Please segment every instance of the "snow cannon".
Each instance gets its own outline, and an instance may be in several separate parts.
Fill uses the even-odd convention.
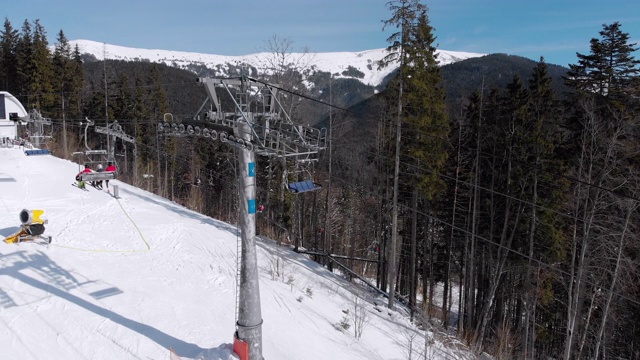
[[[44,214],[44,210],[31,210],[23,209],[19,215],[21,223],[26,226],[36,224],[45,224],[48,222],[40,217]]]
[[[48,223],[48,221],[42,218],[45,210],[30,210],[24,209],[20,212],[19,216],[21,223],[20,230],[14,234],[9,236],[4,239],[4,242],[9,244],[16,243],[18,244],[26,241],[43,242],[48,246],[51,242],[51,236],[46,237],[42,235],[45,230],[44,224]]]

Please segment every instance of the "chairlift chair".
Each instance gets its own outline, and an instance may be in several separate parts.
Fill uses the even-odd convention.
[[[291,192],[296,194],[301,193],[319,190],[323,187],[320,184],[316,183],[312,180],[304,180],[302,181],[288,183],[288,188]],[[307,177],[312,179],[311,172],[307,169],[301,164],[311,162],[305,159],[301,161],[296,161],[296,167],[293,173],[305,173],[309,176]]]

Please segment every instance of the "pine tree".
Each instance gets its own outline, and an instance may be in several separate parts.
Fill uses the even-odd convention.
[[[71,74],[70,64],[71,60],[71,53],[70,46],[64,32],[60,30],[57,37],[53,55],[52,62],[55,77],[53,83],[55,102],[58,105],[53,112],[51,112],[50,116],[57,119],[62,119],[62,131],[63,154],[66,159],[69,155],[68,141],[67,122],[67,110],[69,86],[68,85]]]
[[[498,296],[504,289],[500,287],[506,279],[505,271],[512,257],[510,251],[517,240],[523,237],[521,230],[523,203],[516,200],[523,195],[522,185],[525,173],[519,160],[522,156],[522,124],[526,118],[528,94],[519,77],[515,76],[507,86],[506,91],[497,98],[497,103],[490,103],[496,109],[494,114],[488,113],[482,129],[487,131],[487,136],[481,146],[481,155],[486,155],[485,161],[480,163],[479,176],[483,189],[473,201],[479,204],[472,216],[478,217],[478,233],[482,239],[488,240],[480,243],[478,253],[487,258],[481,268],[482,272],[478,274],[480,281],[476,290],[479,300],[476,305],[481,306],[475,326],[473,343],[477,352],[482,349],[489,334],[495,328],[489,324],[502,318],[500,302],[503,300]],[[488,214],[485,221],[479,219],[483,214]]]
[[[445,106],[445,99],[434,41],[433,30],[425,13],[418,16],[414,33],[410,34],[410,46],[407,52],[408,63],[404,72],[405,78],[405,140],[401,143],[405,149],[402,153],[407,154],[402,163],[410,164],[408,186],[414,192],[410,208],[414,211],[434,215],[436,211],[431,205],[437,196],[443,193],[446,185],[440,176],[448,156],[449,119]],[[421,249],[422,257],[421,261],[422,269],[423,291],[422,296],[427,310],[432,308],[435,279],[441,277],[441,267],[436,266],[435,262],[437,258],[434,253],[434,249],[439,246],[435,230],[427,217],[421,216],[419,223],[416,213],[412,217],[412,230],[409,265],[410,299],[411,304],[416,305],[417,273],[416,275],[417,253]],[[417,234],[420,233],[423,241],[417,244]],[[422,206],[422,212],[416,207]]]
[[[118,78],[115,89],[116,93],[114,107],[114,119],[131,119],[134,117],[133,110],[133,95],[132,90],[129,79],[126,73],[122,73]]]
[[[149,83],[151,87],[150,100],[150,111],[154,120],[160,120],[163,118],[164,114],[170,112],[168,98],[166,92],[163,87],[158,66],[154,64],[151,69],[149,76]]]
[[[29,93],[31,94],[32,106],[46,113],[51,112],[54,106],[54,95],[52,82],[53,76],[53,68],[51,60],[51,54],[48,48],[48,43],[45,30],[39,20],[34,20],[34,27],[32,49],[31,57],[28,62],[29,74]]]
[[[68,113],[70,119],[82,119],[83,97],[83,90],[85,81],[84,76],[83,64],[82,59],[78,45],[76,44],[73,51],[70,62],[68,65],[70,74],[71,74],[67,96],[68,96]]]
[[[528,255],[521,295],[525,311],[525,318],[522,324],[523,346],[524,358],[539,358],[536,349],[548,349],[550,335],[544,327],[539,326],[540,323],[552,324],[560,314],[548,310],[551,306],[554,298],[561,298],[561,294],[554,294],[554,286],[558,284],[554,274],[534,263],[534,259],[539,259],[547,263],[555,263],[566,260],[564,250],[568,246],[562,229],[565,219],[561,214],[567,199],[568,184],[566,180],[558,176],[564,169],[556,148],[560,141],[561,116],[558,101],[552,87],[552,80],[549,75],[543,57],[539,62],[534,68],[529,83],[529,92],[528,113],[522,130],[523,134],[524,155],[520,161],[532,167],[528,170],[524,200],[528,199],[532,205],[526,209],[524,218],[526,223],[528,244],[521,243],[519,251]],[[542,346],[534,346],[538,343]]]
[[[570,249],[570,261],[566,266],[566,309],[564,351],[564,359],[581,358],[598,358],[605,343],[610,350],[616,347],[610,344],[625,344],[628,331],[633,331],[635,324],[614,318],[615,314],[628,312],[624,302],[612,301],[612,294],[624,291],[620,279],[624,274],[619,264],[633,261],[627,253],[618,251],[629,243],[627,225],[637,221],[637,211],[629,212],[631,208],[625,198],[637,194],[637,137],[639,132],[636,112],[637,92],[633,85],[640,73],[639,62],[630,54],[638,48],[628,43],[629,35],[621,31],[618,22],[603,26],[600,39],[591,39],[591,54],[578,56],[578,64],[572,65],[565,82],[573,90],[567,108],[571,110],[568,122],[571,131],[570,160],[573,166],[569,170],[571,175],[579,181],[571,186],[569,210],[573,216]],[[612,357],[629,357],[631,352],[609,350]],[[637,267],[628,270],[637,272]]]
[[[443,274],[435,265],[434,248],[439,246],[434,228],[428,218],[434,214],[431,204],[435,197],[443,192],[445,186],[440,174],[448,156],[449,121],[444,101],[444,93],[434,45],[435,39],[427,14],[427,7],[416,0],[388,2],[389,7],[393,14],[392,18],[384,22],[386,26],[396,26],[399,30],[387,39],[391,44],[388,49],[389,53],[381,62],[382,66],[398,63],[399,69],[395,79],[390,85],[387,92],[390,101],[396,102],[396,130],[395,134],[396,148],[395,153],[396,159],[394,181],[394,203],[392,218],[392,229],[389,260],[389,286],[392,293],[394,285],[395,260],[394,256],[396,227],[399,210],[397,203],[406,202],[406,208],[412,211],[402,211],[402,216],[407,216],[404,225],[401,249],[407,249],[401,253],[398,289],[404,295],[408,295],[413,310],[416,304],[418,262],[422,265],[423,294],[424,308],[430,309],[435,279]],[[397,197],[397,192],[411,194],[410,198],[404,199]],[[400,172],[407,175],[400,181]],[[420,262],[417,255],[420,250],[422,255]],[[424,240],[418,243],[418,236]],[[418,216],[418,212],[428,214]]]
[[[17,78],[15,92],[14,96],[18,98],[25,107],[31,107],[31,96],[29,87],[31,72],[31,59],[33,55],[33,41],[31,25],[28,20],[25,20],[21,29],[19,38],[16,46],[17,68]]]
[[[417,0],[399,0],[386,3],[392,13],[392,17],[384,22],[385,26],[392,26],[400,29],[386,40],[392,44],[386,50],[390,53],[382,59],[378,66],[383,67],[399,62],[399,73],[396,78],[397,92],[396,135],[394,180],[393,191],[391,242],[389,248],[388,280],[389,296],[388,308],[393,309],[394,305],[396,286],[396,258],[398,227],[398,201],[399,183],[402,125],[404,113],[403,104],[403,94],[405,83],[405,67],[409,65],[410,61],[407,56],[410,52],[411,44],[411,34],[416,33],[417,25],[417,20],[422,14],[426,14],[427,8]]]
[[[592,92],[613,99],[624,97],[632,84],[632,80],[640,74],[639,63],[631,54],[637,50],[636,43],[629,43],[629,34],[622,32],[620,22],[615,22],[609,25],[603,25],[603,29],[600,33],[601,39],[592,38],[590,42],[591,53],[587,55],[577,53],[578,64],[569,64],[570,69],[566,78],[566,85],[580,92]]]
[[[63,31],[60,30],[57,37],[52,60],[54,75],[53,85],[55,96],[55,103],[58,104],[55,111],[51,114],[52,117],[62,119],[66,119],[67,106],[69,94],[71,91],[71,84],[73,75],[71,65],[71,50],[70,45]]]
[[[16,52],[17,50],[19,35],[17,30],[13,28],[9,20],[5,17],[4,30],[0,31],[0,88],[1,88],[13,94],[18,94],[18,60]]]
[[[414,163],[419,170],[412,181],[426,199],[430,200],[443,191],[445,184],[439,175],[448,156],[447,152],[449,131],[448,114],[445,107],[445,99],[440,70],[438,66],[436,50],[434,46],[435,38],[432,33],[433,29],[430,25],[426,13],[419,15],[415,31],[410,38],[410,45],[407,52],[408,63],[404,72],[405,80],[405,121],[407,132],[406,144],[410,162]]]

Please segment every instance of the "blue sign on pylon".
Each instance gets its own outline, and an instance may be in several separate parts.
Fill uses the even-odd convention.
[[[248,213],[251,214],[255,214],[256,212],[256,203],[255,199],[249,199],[248,202]]]
[[[255,164],[256,163],[252,162],[248,164],[248,176],[250,177],[254,177],[255,175]]]

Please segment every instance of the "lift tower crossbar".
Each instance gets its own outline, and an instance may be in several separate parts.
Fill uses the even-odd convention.
[[[108,151],[108,161],[115,161],[115,139],[118,138],[125,142],[133,144],[134,150],[134,157],[137,152],[137,148],[136,139],[131,136],[126,134],[123,129],[121,125],[118,124],[117,120],[104,127],[95,126],[95,132],[98,133],[105,134],[111,137],[110,145]]]

